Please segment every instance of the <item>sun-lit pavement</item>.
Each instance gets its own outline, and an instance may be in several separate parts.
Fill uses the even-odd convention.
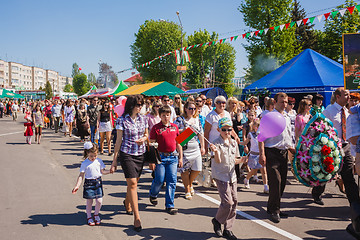
[[[91,227],[86,225],[85,201],[80,190],[75,196],[70,193],[74,186],[82,158],[82,145],[77,138],[64,137],[61,133],[56,134],[52,131],[45,129],[41,144],[26,145],[23,133],[23,117],[21,113],[18,122],[13,122],[10,117],[0,119],[0,161],[2,168],[0,199],[0,239],[141,239],[217,239],[213,233],[211,221],[217,210],[219,198],[215,188],[194,187],[197,193],[191,201],[185,199],[180,183],[176,192],[175,206],[179,209],[179,215],[171,216],[164,212],[164,191],[162,190],[157,207],[150,205],[148,195],[151,179],[150,173],[145,170],[139,183],[139,203],[143,232],[137,233],[132,230],[133,218],[125,213],[122,203],[126,190],[124,175],[120,170],[114,174],[102,176],[105,194],[101,215],[103,221],[101,226]],[[240,183],[238,187],[238,216],[233,229],[234,234],[240,239],[352,239],[344,230],[349,223],[349,208],[345,195],[341,194],[333,182],[327,185],[324,197],[325,206],[320,206],[313,203],[311,197],[311,189],[300,185],[289,172],[288,182],[282,201],[282,210],[289,214],[289,218],[275,224],[268,220],[266,212],[267,195],[262,193],[262,185],[251,183],[251,189],[244,189]],[[106,155],[100,155],[109,169],[112,158]]]

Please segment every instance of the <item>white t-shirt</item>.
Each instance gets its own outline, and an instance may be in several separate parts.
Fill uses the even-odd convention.
[[[81,164],[80,168],[80,172],[84,172],[85,174],[85,179],[97,179],[97,178],[102,176],[101,169],[105,169],[106,168],[102,160],[98,158],[97,157],[94,161],[90,161],[87,157]]]
[[[201,110],[200,115],[204,116],[206,118],[209,113],[211,112],[210,108],[206,105],[204,105]]]
[[[13,104],[12,107],[12,111],[14,112],[19,110],[19,106],[17,104]]]
[[[169,106],[171,109],[171,115],[170,122],[173,123],[176,119],[177,117],[174,107],[170,106]]]
[[[220,132],[216,129],[218,129],[218,122],[222,117],[216,113],[215,110],[212,110],[206,117],[205,121],[212,125],[210,132],[209,133],[209,141],[212,142],[219,137],[220,137]],[[225,115],[223,117],[228,117],[231,121],[231,118],[230,113],[225,110],[224,111]]]
[[[259,151],[257,136],[257,133],[255,137],[255,134],[253,132],[249,132],[248,134],[248,138],[250,138],[251,145],[250,150],[252,152],[258,153]]]

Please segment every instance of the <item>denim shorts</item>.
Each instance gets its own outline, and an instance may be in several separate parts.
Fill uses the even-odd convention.
[[[99,178],[95,179],[85,179],[85,181],[83,187],[84,187],[83,192],[83,198],[88,199],[93,199],[102,198],[104,194],[103,193],[102,180],[100,176]]]

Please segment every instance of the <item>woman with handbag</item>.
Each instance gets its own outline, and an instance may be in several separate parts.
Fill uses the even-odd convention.
[[[144,162],[144,154],[146,150],[145,142],[148,137],[148,122],[146,116],[139,114],[144,103],[144,99],[142,95],[135,95],[127,97],[124,113],[116,120],[117,138],[114,150],[114,156],[110,171],[112,173],[116,171],[118,159],[125,175],[127,186],[127,193],[124,202],[126,213],[130,215],[134,215],[134,230],[138,232],[142,230],[138,206],[137,184],[143,168]]]
[[[202,170],[202,157],[205,153],[204,142],[204,138],[202,134],[198,134],[187,143],[187,144],[183,146],[183,166],[179,170],[185,189],[185,199],[191,200],[195,192],[194,191],[192,184],[195,179]],[[196,107],[194,102],[186,102],[184,106],[184,110],[183,115],[177,118],[174,123],[178,126],[180,133],[190,126],[193,129],[198,133],[202,133],[203,132],[201,124],[199,119],[196,115]]]
[[[79,141],[83,142],[85,141],[85,137],[88,136],[89,136],[89,129],[90,125],[89,124],[89,120],[86,109],[85,108],[85,104],[83,103],[82,102],[79,106],[79,108],[76,113],[75,118],[75,124],[77,127],[77,134],[80,138],[81,140]]]

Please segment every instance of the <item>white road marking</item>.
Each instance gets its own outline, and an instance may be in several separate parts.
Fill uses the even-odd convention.
[[[241,216],[270,230],[281,235],[290,239],[297,240],[302,240],[302,238],[301,238],[283,230],[275,226],[263,221],[258,219],[255,217],[237,209],[237,215]],[[221,202],[205,194],[195,191],[195,194],[215,204],[220,205]],[[184,184],[176,182],[178,183],[176,185],[182,188],[184,188]],[[143,171],[150,173],[152,172],[152,171],[148,169],[144,169]]]
[[[11,135],[20,133],[24,133],[24,131],[20,131],[18,132],[14,132],[10,133],[0,134],[0,137],[3,136]]]

